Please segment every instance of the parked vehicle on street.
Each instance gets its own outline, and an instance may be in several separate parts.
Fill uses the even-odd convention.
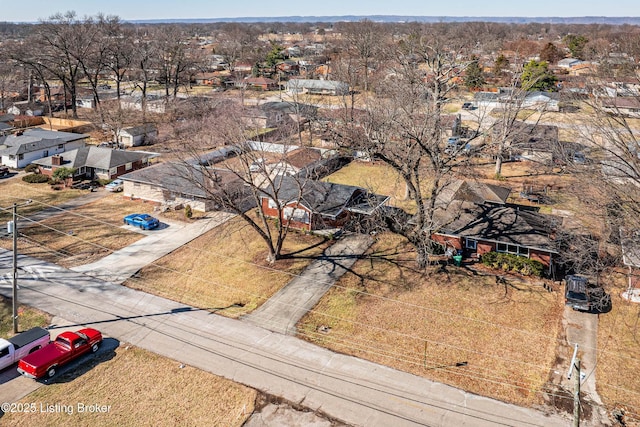
[[[462,104],[462,109],[467,110],[473,110],[474,108],[472,103],[470,102],[466,102]]]
[[[145,230],[148,230],[159,227],[159,223],[158,219],[147,214],[131,214],[124,217],[124,224],[135,226]]]
[[[0,370],[8,367],[16,363],[21,359],[31,353],[49,344],[50,340],[49,332],[42,328],[36,327],[5,340],[0,338]]]
[[[8,176],[10,173],[10,171],[8,167],[4,166],[0,166],[0,177]]]
[[[116,179],[106,185],[105,188],[107,191],[114,192],[118,192],[123,191],[123,187],[124,183],[121,179]]]
[[[75,332],[69,331],[59,334],[55,340],[47,345],[21,359],[18,363],[18,372],[27,377],[37,379],[44,377],[50,378],[54,376],[57,369],[85,354],[90,352],[94,353],[98,350],[99,346],[102,341],[102,333],[92,328],[86,328]]]

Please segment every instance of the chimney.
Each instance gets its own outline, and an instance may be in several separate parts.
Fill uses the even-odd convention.
[[[52,166],[58,166],[62,165],[63,160],[62,156],[58,155],[53,155],[51,159],[51,162]]]

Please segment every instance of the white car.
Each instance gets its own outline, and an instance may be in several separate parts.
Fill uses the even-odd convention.
[[[112,192],[118,192],[123,191],[123,186],[124,182],[120,179],[116,179],[105,186],[105,190]]]

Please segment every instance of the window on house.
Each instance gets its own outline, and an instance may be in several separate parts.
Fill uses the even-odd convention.
[[[64,144],[58,144],[58,149],[63,149],[64,148]]]
[[[529,249],[518,245],[499,243],[497,245],[496,251],[506,253],[527,257],[529,257]]]
[[[278,205],[273,199],[269,199],[268,202],[268,208],[271,209],[278,209]]]
[[[465,243],[465,247],[468,249],[476,250],[477,246],[477,242],[476,240],[467,238]]]
[[[307,224],[310,222],[309,215],[307,211],[301,209],[297,209],[289,207],[285,207],[283,213],[284,219],[291,219],[295,221]]]
[[[18,156],[18,160],[22,160],[24,159],[24,155],[23,154],[19,154]]]
[[[109,175],[112,176],[117,174],[117,168],[110,168],[109,171]]]
[[[130,162],[128,163],[126,163],[125,166],[125,170],[127,170],[127,171],[132,169],[133,167],[132,163]]]
[[[49,152],[48,150],[44,150],[43,155],[43,157],[47,157],[49,156]]]

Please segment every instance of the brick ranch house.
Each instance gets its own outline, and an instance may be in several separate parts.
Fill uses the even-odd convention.
[[[59,154],[34,161],[33,164],[38,165],[39,172],[45,175],[52,176],[56,169],[63,167],[72,168],[76,169],[73,179],[114,179],[125,173],[140,169],[148,166],[150,158],[155,157],[156,153],[134,151],[114,150],[108,148],[93,146],[87,146]]]
[[[361,215],[370,216],[378,209],[387,203],[390,197],[369,193],[363,188],[288,176],[278,176],[274,181],[273,187],[264,189],[264,194],[261,198],[261,208],[266,217],[278,218],[291,228],[306,231],[314,231],[330,229],[340,229],[349,221]],[[281,209],[279,213],[276,195]]]
[[[189,204],[193,210],[204,212],[221,209],[211,196],[216,193],[216,188],[225,187],[240,199],[245,197],[242,181],[231,171],[223,169],[209,168],[206,172],[204,166],[187,164],[178,162],[168,162],[154,165],[122,175],[124,196],[143,200],[168,207],[177,207]],[[218,179],[215,183],[210,181],[214,175]],[[247,208],[255,207],[255,200],[252,207],[248,203]]]
[[[465,257],[479,259],[483,254],[494,251],[522,256],[539,261],[547,267],[547,273],[552,276],[555,270],[554,260],[558,253],[554,239],[556,230],[562,222],[560,217],[542,214],[525,206],[506,204],[510,192],[509,188],[469,181],[455,181],[440,194],[437,211],[435,215],[437,223],[441,224],[439,231],[433,235],[433,239],[445,247],[460,251]]]

